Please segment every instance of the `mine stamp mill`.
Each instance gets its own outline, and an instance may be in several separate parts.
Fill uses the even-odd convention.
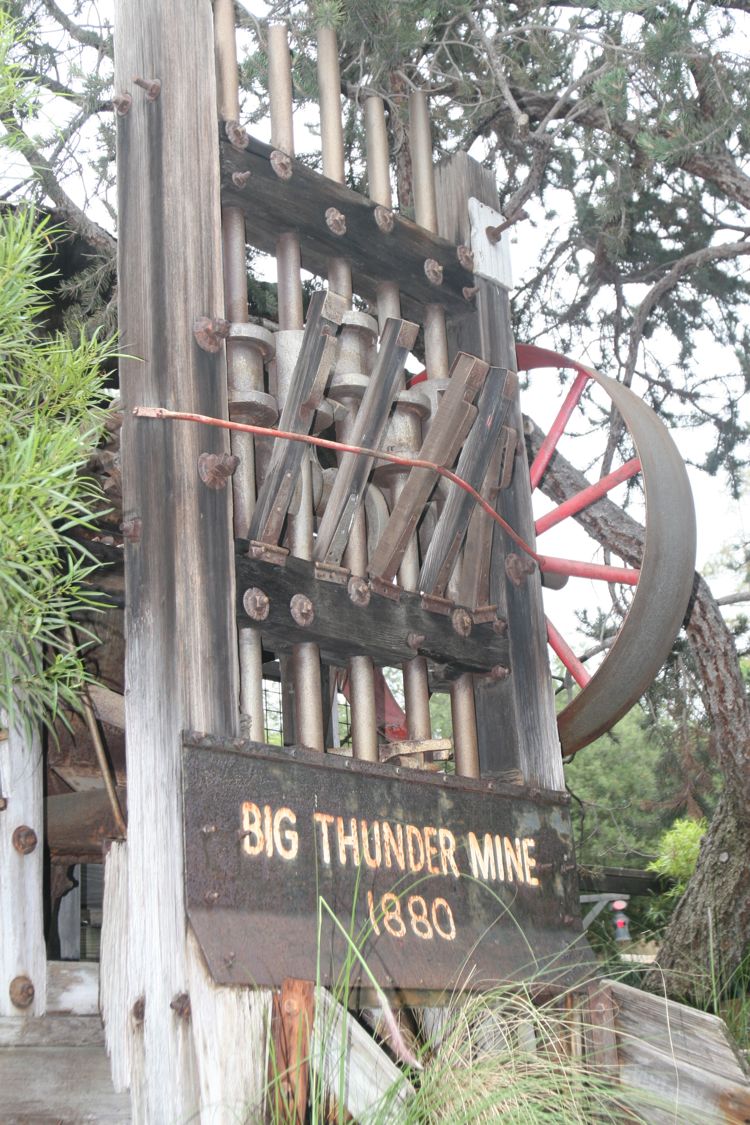
[[[662,663],[684,615],[692,583],[692,510],[685,468],[661,423],[628,387],[561,356],[513,343],[506,217],[500,214],[494,175],[461,152],[434,167],[426,93],[414,88],[407,98],[415,219],[393,206],[385,105],[374,95],[361,99],[368,195],[346,187],[337,45],[333,30],[320,28],[318,44],[322,173],[295,159],[289,44],[285,26],[266,28],[271,144],[250,137],[241,124],[232,0],[117,0],[115,38],[119,205],[119,311],[126,600],[127,839],[113,843],[107,856],[101,1004],[116,1086],[130,1089],[135,1120],[179,1121],[217,1105],[255,1104],[267,1078],[266,1041],[272,992],[298,998],[276,1008],[282,1023],[312,1014],[313,984],[335,990],[345,965],[350,1004],[372,1003],[372,977],[395,1004],[438,1007],[453,990],[533,977],[552,990],[588,970],[562,761],[608,729],[644,691]],[[531,500],[579,397],[596,383],[610,397],[632,436],[633,459],[535,526]],[[541,554],[535,535],[641,471],[649,519],[640,568],[582,563]],[[635,590],[616,643],[592,677],[545,618],[542,589],[580,575],[626,584]],[[539,365],[575,369],[571,391],[529,468],[516,373]],[[271,326],[248,313],[246,246],[276,256],[279,324]],[[280,677],[284,716],[283,746],[267,743],[262,682],[272,667]],[[549,670],[548,639],[581,688],[557,716]],[[433,738],[429,702],[434,691],[450,693],[453,738]],[[344,690],[351,712],[351,743],[338,746],[332,704]],[[403,708],[391,697],[383,667],[403,672]],[[409,382],[404,365],[418,346],[427,377]],[[323,280],[304,309],[301,269]]]

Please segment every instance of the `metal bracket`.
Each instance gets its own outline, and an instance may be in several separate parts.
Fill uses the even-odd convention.
[[[487,228],[501,226],[505,219],[501,213],[472,197],[468,202],[471,231],[471,247],[474,257],[474,274],[496,283],[507,289],[513,288],[509,241],[509,235],[507,231],[501,234],[499,241],[494,242],[487,236]]]

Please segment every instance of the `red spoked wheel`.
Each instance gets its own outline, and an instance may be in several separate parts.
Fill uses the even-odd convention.
[[[539,486],[560,439],[586,388],[593,382],[602,387],[620,413],[634,445],[636,456],[596,483],[581,491],[535,522],[537,536],[594,503],[619,484],[640,472],[645,496],[645,543],[639,568],[606,566],[595,563],[546,557],[537,546],[542,573],[603,580],[634,587],[634,595],[620,629],[600,666],[591,675],[552,623],[547,623],[549,644],[582,689],[557,717],[563,755],[573,754],[610,729],[645,692],[666,659],[688,608],[694,580],[696,531],[692,496],[685,466],[671,436],[657,415],[628,387],[559,353],[527,345],[517,346],[518,370],[528,371],[541,367],[573,369],[577,375],[530,468],[532,491]]]

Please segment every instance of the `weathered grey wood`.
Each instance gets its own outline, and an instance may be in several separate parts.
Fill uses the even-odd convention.
[[[407,1106],[415,1091],[402,1072],[390,1059],[369,1033],[322,987],[316,991],[315,1014],[310,1063],[312,1071],[325,1092],[339,1105],[343,1105],[354,1120],[364,1123],[377,1120],[397,1123],[407,1115]]]
[[[62,960],[79,961],[81,954],[81,869],[80,864],[73,865],[70,876],[74,884],[63,895],[59,902],[57,913],[57,935],[59,943],[59,955]]]
[[[20,722],[9,727],[7,740],[0,742],[0,793],[8,803],[0,813],[0,1016],[41,1015],[45,1012],[46,958],[43,925],[43,763],[41,739],[37,732],[25,733]],[[34,996],[31,1007],[21,1010],[12,1003],[9,991],[10,983],[17,977],[27,977],[33,984]],[[21,854],[13,845],[13,834],[22,825],[32,829],[37,837],[36,847],[28,854]],[[5,724],[0,716],[0,727]]]
[[[506,681],[476,683],[475,690],[481,772],[485,774],[513,768],[520,769],[526,781],[561,790],[564,784],[550,677],[540,579],[536,572],[517,587],[505,573],[505,557],[518,550],[498,527],[494,533],[491,572],[491,602],[497,602],[500,616],[507,616],[512,674]],[[464,315],[449,313],[448,328],[451,347],[475,354],[495,365],[516,369],[515,349],[510,319],[510,301],[506,289],[476,276],[474,308]],[[467,243],[471,237],[467,201],[472,196],[492,206],[499,205],[493,174],[462,152],[435,168],[439,233],[451,241]],[[521,441],[511,484],[497,495],[497,510],[531,546],[535,543],[527,464]],[[520,406],[517,399],[510,412],[509,424],[521,434]]]
[[[3,1125],[81,1125],[86,1122],[96,1122],[100,1125],[125,1125],[131,1118],[127,1095],[115,1093],[112,1086],[105,1052],[100,1045],[74,1047],[66,1046],[17,1047],[0,1050],[0,1085],[2,1103],[1,1110]]]
[[[51,1014],[86,1016],[99,1015],[99,964],[95,962],[60,961],[47,963],[47,1011]]]
[[[615,1029],[615,1004],[608,981],[597,981],[588,986],[583,1009],[583,1030],[587,1065],[615,1080],[619,1072],[618,1045]]]
[[[0,1017],[0,1047],[51,1047],[56,1046],[81,1047],[104,1045],[104,1032],[100,1015],[70,1015],[48,1014],[42,1017],[28,1017],[19,1019],[11,1017]]]
[[[724,1021],[719,1017],[618,982],[607,982],[615,1004],[615,1025],[621,1043],[636,1039],[643,1044],[665,1052],[671,1062],[686,1063],[740,1084],[747,1083],[748,1078],[736,1045],[731,1039]]]
[[[108,1018],[120,1021],[128,1040],[133,1114],[141,1122],[187,1121],[198,1112],[201,1058],[193,1042],[213,1035],[211,1003],[203,1008],[200,1027],[178,1016],[170,1004],[190,987],[186,950],[180,786],[180,731],[188,726],[235,734],[239,728],[238,686],[229,488],[210,489],[197,474],[200,453],[228,454],[229,440],[223,431],[133,418],[134,405],[157,405],[227,417],[227,391],[223,346],[206,352],[194,336],[195,320],[223,316],[218,148],[212,15],[210,0],[118,0],[115,21],[115,90],[133,96],[129,113],[118,118],[118,276],[122,411],[123,519],[140,521],[140,539],[126,542],[126,704],[129,825],[127,907],[111,922],[121,935],[120,955],[108,964],[109,974],[125,974],[125,981],[109,981],[112,1004]],[[226,1048],[250,1058],[256,1046],[228,1035]],[[161,82],[157,96],[149,98],[133,76]],[[236,1102],[248,1089],[224,1087],[229,1101]],[[143,999],[144,1020],[131,1016],[134,1003]],[[220,1066],[214,1081],[221,1087],[227,1076]]]
[[[404,365],[418,333],[418,325],[402,320],[389,318],[381,335],[380,348],[364,394],[347,436],[347,443],[368,448],[378,448],[387,423],[389,412],[399,387]],[[373,463],[373,458],[345,452],[341,457],[331,493],[319,527],[313,557],[319,560],[339,564],[343,556],[356,514],[363,502],[367,478]]]
[[[376,205],[360,193],[308,169],[299,161],[291,161],[292,175],[288,180],[277,177],[269,162],[272,148],[250,137],[247,147],[240,150],[224,140],[221,144],[222,202],[245,211],[249,243],[273,255],[279,234],[291,231],[299,237],[303,267],[325,278],[330,258],[345,256],[351,265],[355,291],[375,303],[379,282],[393,281],[400,290],[404,314],[420,320],[423,304],[439,300],[454,311],[464,307],[463,287],[471,282],[471,275],[458,264],[456,246],[395,212],[392,232],[384,232],[375,221]],[[346,234],[338,237],[327,227],[325,213],[332,206],[345,215]],[[434,286],[425,275],[425,262],[431,258],[442,266],[442,283]],[[251,175],[243,187],[237,187],[232,176],[250,171]]]
[[[450,467],[454,462],[462,443],[466,437],[476,416],[474,401],[484,382],[489,366],[471,355],[458,354],[452,368],[449,384],[441,399],[419,453],[419,459]],[[425,504],[439,476],[433,470],[413,467],[410,472],[398,496],[385,529],[370,560],[369,572],[388,581],[396,575]]]
[[[494,453],[516,388],[517,380],[514,373],[497,367],[491,367],[486,377],[477,405],[477,416],[459,457],[456,474],[477,490],[481,488]],[[466,491],[451,482],[446,501],[434,532],[420,572],[419,587],[422,591],[443,596],[475,507],[475,501]]]

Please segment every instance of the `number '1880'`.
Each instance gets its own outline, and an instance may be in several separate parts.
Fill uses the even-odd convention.
[[[376,899],[371,891],[367,891],[367,901],[370,920],[374,933],[379,936],[383,930],[395,938],[404,938],[409,932],[423,940],[431,940],[437,937],[446,941],[453,941],[456,937],[456,929],[451,907],[444,898],[439,897],[429,902],[419,895],[406,895],[403,901],[395,893],[385,892]]]

